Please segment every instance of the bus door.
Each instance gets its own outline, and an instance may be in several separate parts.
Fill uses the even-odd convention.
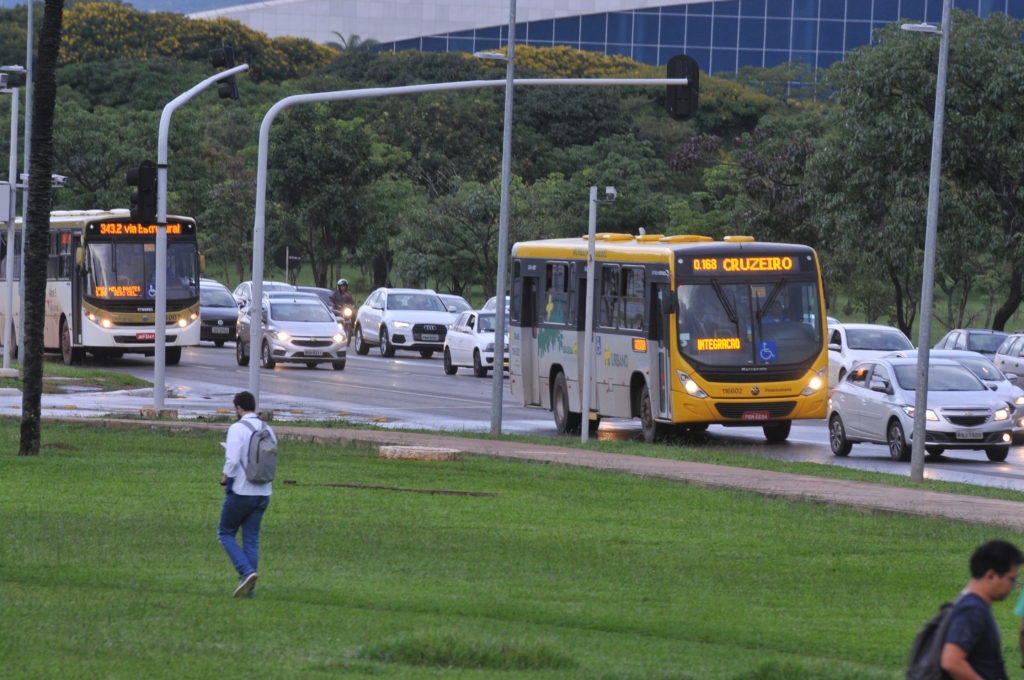
[[[656,389],[651,391],[658,396],[655,410],[659,417],[667,419],[671,418],[671,408],[670,387],[672,378],[670,362],[671,340],[671,305],[669,299],[671,292],[667,283],[652,282],[650,289],[649,316],[651,322],[647,338],[657,346],[656,363],[656,372],[652,378],[656,383]]]
[[[514,267],[510,308],[510,378],[518,375],[519,385],[511,385],[514,392],[518,391],[524,405],[541,405],[541,383],[538,362],[538,346],[537,342],[539,281],[536,264],[516,261]],[[525,271],[532,266],[535,271],[532,273]]]

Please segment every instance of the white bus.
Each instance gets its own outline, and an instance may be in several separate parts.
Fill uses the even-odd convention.
[[[98,357],[119,357],[128,352],[153,356],[158,325],[155,316],[155,280],[156,224],[134,221],[126,210],[55,211],[51,213],[44,327],[44,349],[61,353],[67,365],[79,363],[86,351]],[[165,326],[166,365],[178,364],[183,346],[198,345],[200,337],[199,300],[200,257],[197,249],[195,220],[187,217],[169,216],[167,227],[167,310]],[[6,286],[13,284],[14,345],[17,349],[21,307],[20,260],[22,252],[20,233],[16,238],[14,252],[15,281],[6,281],[6,261],[0,258],[0,323],[7,323]],[[10,252],[4,243],[2,257]]]

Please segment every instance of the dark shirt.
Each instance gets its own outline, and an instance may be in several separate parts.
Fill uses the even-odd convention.
[[[330,297],[331,304],[336,307],[341,307],[347,305],[354,306],[354,299],[351,293],[347,291],[343,293],[339,290],[335,290]]]
[[[980,597],[972,593],[968,593],[960,598],[955,607],[945,642],[955,644],[966,652],[966,660],[976,673],[987,680],[1003,680],[1007,677],[1002,656],[1000,634],[989,605]]]

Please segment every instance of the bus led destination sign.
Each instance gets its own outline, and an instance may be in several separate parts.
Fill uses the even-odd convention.
[[[796,263],[792,256],[747,256],[743,257],[722,257],[694,258],[692,266],[693,273],[715,272],[730,273],[771,272],[790,272],[796,268]]]
[[[104,237],[139,237],[156,236],[157,230],[157,224],[143,224],[139,222],[98,222],[90,226],[95,226],[95,233]],[[167,226],[167,236],[180,236],[183,231],[180,222],[170,222]]]

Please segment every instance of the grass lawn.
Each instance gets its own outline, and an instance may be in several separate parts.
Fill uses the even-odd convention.
[[[0,527],[0,678],[530,678],[800,680],[899,678],[916,628],[967,581],[966,558],[978,543],[998,535],[1024,545],[1024,536],[945,521],[861,512],[593,471],[474,458],[452,463],[383,460],[366,451],[282,439],[282,463],[264,526],[257,599],[232,600],[236,577],[214,534],[222,495],[220,434],[104,429],[100,423],[44,423],[42,456],[17,458],[18,421],[0,418]],[[1016,666],[1016,621],[1007,602],[996,606],[1009,667]]]
[[[43,363],[43,393],[59,393],[73,391],[109,391],[131,389],[151,386],[150,382],[130,375],[88,367],[67,366],[59,361],[48,360]],[[19,378],[0,378],[0,388],[10,388],[23,389],[22,365],[18,362],[12,362],[11,367],[19,371]]]

